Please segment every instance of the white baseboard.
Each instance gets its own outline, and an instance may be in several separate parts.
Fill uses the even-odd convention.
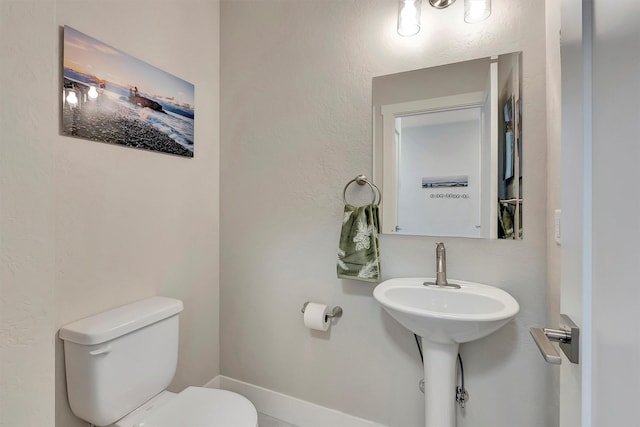
[[[221,389],[221,380],[222,376],[220,375],[218,375],[210,381],[203,386],[203,387],[208,388],[212,388]]]
[[[232,391],[247,397],[254,405],[259,412],[263,413],[300,427],[325,427],[329,426],[352,427],[385,427],[383,425],[309,402],[261,387],[227,377],[219,375],[206,384],[205,387],[222,389]]]

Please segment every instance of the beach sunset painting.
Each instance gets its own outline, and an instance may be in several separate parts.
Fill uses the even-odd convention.
[[[62,107],[62,134],[92,140],[189,157],[194,156],[194,85],[99,41],[66,25],[64,31]]]

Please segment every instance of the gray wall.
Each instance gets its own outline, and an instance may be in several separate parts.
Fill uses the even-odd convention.
[[[423,426],[423,397],[416,384],[423,375],[412,335],[384,313],[371,296],[373,285],[335,278],[336,251],[341,217],[343,186],[358,173],[372,174],[371,122],[371,79],[375,76],[520,50],[524,51],[525,240],[521,242],[446,238],[450,277],[494,284],[507,290],[522,304],[516,320],[490,338],[461,346],[471,399],[465,414],[459,417],[459,426],[525,426],[556,426],[557,414],[546,409],[554,403],[548,369],[529,336],[528,328],[546,321],[546,127],[544,10],[539,1],[494,1],[494,14],[486,23],[470,26],[462,23],[462,1],[442,12],[423,7],[423,32],[408,40],[394,34],[398,3],[384,0],[274,1],[222,1],[221,6],[221,312],[221,374],[392,426]],[[405,236],[381,236],[383,277],[434,275],[434,239]],[[344,315],[326,335],[303,328],[300,307],[306,299],[344,307]]]
[[[0,1],[0,155],[0,427],[53,426],[54,412],[54,338],[55,312],[54,260],[55,240],[53,142],[55,138],[57,122],[53,111],[55,103],[56,67],[53,52],[56,47],[55,6],[54,1]]]
[[[219,146],[218,119],[219,3],[207,0],[27,1],[2,0],[0,10],[1,27],[2,151],[0,173],[2,188],[2,282],[1,387],[0,425],[4,427],[87,426],[71,415],[66,398],[62,345],[55,335],[60,326],[91,314],[155,294],[181,298],[186,306],[181,319],[180,361],[172,390],[206,383],[219,373],[218,299],[219,261]],[[195,157],[190,159],[60,136],[58,126],[61,60],[60,27],[66,24],[196,85]]]
[[[219,136],[218,131],[218,3],[202,0],[176,1],[75,2],[58,0],[57,5],[57,24],[72,27],[183,79],[195,84],[195,147],[192,159],[63,137],[56,139],[55,176],[56,182],[56,255],[57,327],[97,312],[156,294],[178,298],[184,301],[185,309],[181,315],[179,366],[171,388],[178,391],[188,385],[203,385],[219,373],[218,298],[219,263],[218,194]],[[62,345],[59,340],[56,347],[57,425],[71,426],[65,394]]]

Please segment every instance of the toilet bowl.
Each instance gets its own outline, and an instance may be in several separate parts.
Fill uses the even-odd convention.
[[[152,297],[82,319],[60,329],[59,336],[64,342],[65,362],[68,400],[72,411],[77,417],[96,426],[129,427],[257,427],[257,412],[253,404],[243,396],[229,391],[196,387],[188,387],[178,394],[165,391],[175,375],[178,358],[178,315],[183,309],[182,302],[172,298]]]
[[[112,427],[244,427],[257,427],[257,411],[251,402],[243,396],[229,391],[196,387],[189,387],[179,393],[163,392],[144,405],[115,423]]]

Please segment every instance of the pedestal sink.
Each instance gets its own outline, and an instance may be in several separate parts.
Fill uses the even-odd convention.
[[[434,283],[434,278],[395,278],[380,283],[374,290],[374,297],[392,317],[405,327],[422,338],[425,381],[425,395],[426,427],[456,427],[455,399],[456,375],[456,363],[459,344],[480,339],[498,330],[513,318],[519,312],[519,305],[513,297],[501,289],[477,283],[449,279],[448,283],[461,286],[460,288],[424,285],[424,283]]]

